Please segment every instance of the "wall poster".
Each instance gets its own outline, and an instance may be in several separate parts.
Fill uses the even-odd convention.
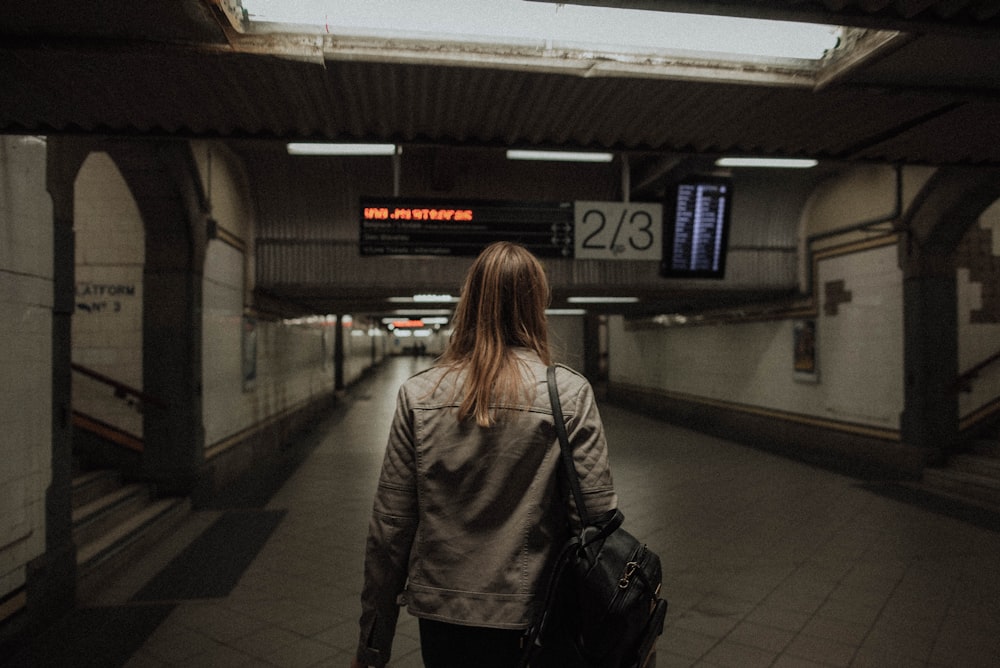
[[[257,372],[257,319],[249,316],[244,316],[242,320],[242,365],[243,391],[247,392],[251,391],[255,388],[255,384]]]
[[[818,369],[816,357],[816,320],[800,320],[794,324],[794,369],[796,380],[818,382]]]

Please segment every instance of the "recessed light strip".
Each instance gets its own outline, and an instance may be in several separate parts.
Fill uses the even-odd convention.
[[[595,304],[604,303],[608,304],[617,303],[638,303],[639,297],[625,297],[603,296],[579,296],[566,298],[568,303],[582,304],[587,303]]]
[[[287,152],[292,155],[304,155],[353,156],[384,156],[397,154],[398,149],[396,144],[376,144],[364,143],[360,144],[317,142],[294,142],[287,144]]]
[[[588,310],[582,308],[574,309],[568,309],[552,308],[545,311],[546,315],[561,316],[569,316],[586,315]]]
[[[507,151],[507,158],[513,160],[569,161],[572,162],[611,162],[614,154],[605,152],[552,151],[511,149]]]
[[[819,161],[812,159],[794,159],[772,158],[740,157],[724,157],[717,160],[715,164],[720,167],[751,167],[774,168],[811,168],[817,165]]]

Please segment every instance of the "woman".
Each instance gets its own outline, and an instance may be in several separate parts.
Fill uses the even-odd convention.
[[[419,619],[422,657],[427,668],[515,666],[521,653],[521,638],[536,609],[535,593],[545,584],[546,564],[569,535],[567,489],[558,483],[559,448],[546,387],[546,366],[551,365],[545,312],[550,293],[543,267],[531,253],[517,244],[498,242],[487,247],[470,267],[457,307],[448,348],[434,367],[407,380],[401,387],[374,504],[366,552],[360,643],[352,667],[385,665],[389,657],[400,604]],[[602,425],[589,383],[567,367],[558,367],[557,379],[564,415],[589,514],[594,517],[616,506]]]

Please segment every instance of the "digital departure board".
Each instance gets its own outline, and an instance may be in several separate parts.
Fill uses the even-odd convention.
[[[661,275],[669,277],[720,278],[724,277],[732,197],[732,181],[726,178],[707,177],[699,179],[687,180],[676,184],[666,210],[672,212],[670,222],[664,236],[664,246],[661,264]]]
[[[360,252],[366,256],[405,255],[476,256],[489,243],[504,240],[520,243],[540,257],[573,257],[573,243],[574,207],[572,202],[525,202],[503,201],[384,198],[362,198],[360,202]]]

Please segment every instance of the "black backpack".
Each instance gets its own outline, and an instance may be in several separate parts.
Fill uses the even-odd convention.
[[[615,509],[592,522],[587,516],[565,429],[553,367],[548,370],[549,392],[564,465],[582,525],[582,530],[565,544],[552,567],[540,614],[528,631],[526,650],[521,665],[533,668],[642,668],[649,659],[657,639],[662,632],[668,602],[660,596],[662,575],[660,557],[621,527],[625,516]]]

